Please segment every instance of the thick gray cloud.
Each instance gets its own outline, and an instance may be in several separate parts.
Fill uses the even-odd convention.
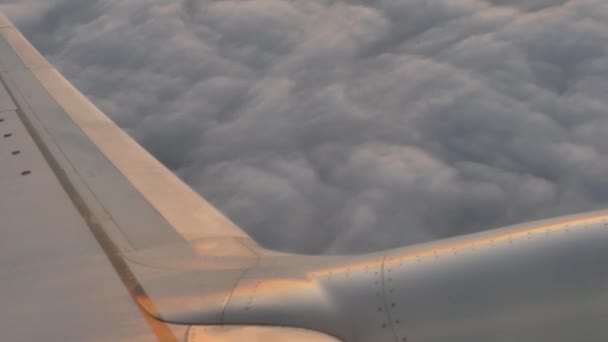
[[[369,251],[476,231],[532,219],[604,207],[608,201],[608,2],[602,0],[383,0],[366,2],[350,0],[146,1],[6,0],[2,7],[37,47],[86,94],[157,157],[266,246],[284,250],[329,253]]]

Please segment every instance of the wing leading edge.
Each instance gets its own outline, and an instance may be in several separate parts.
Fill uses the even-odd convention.
[[[87,339],[235,340],[239,339],[329,341],[469,341],[494,340],[545,341],[568,338],[583,341],[606,340],[608,329],[603,321],[608,308],[607,277],[599,260],[608,260],[608,212],[603,211],[529,223],[416,246],[356,256],[305,256],[273,252],[263,248],[140,147],[55,70],[4,16],[0,16],[0,129],[4,139],[0,145],[0,182],[14,197],[4,194],[0,211],[4,220],[2,266],[5,278],[13,285],[0,291],[0,296],[14,298],[13,309],[0,309],[4,334],[14,340],[48,339]],[[31,315],[40,319],[25,330],[22,322],[31,320]]]

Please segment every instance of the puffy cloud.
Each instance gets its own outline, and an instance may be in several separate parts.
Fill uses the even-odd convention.
[[[375,250],[482,230],[527,220],[603,207],[608,200],[608,50],[608,3],[601,0],[383,0],[368,2],[349,0],[315,0],[133,1],[22,0],[4,2],[2,7],[32,41],[72,81],[118,123],[175,172],[266,246],[284,250],[317,253],[345,253]]]

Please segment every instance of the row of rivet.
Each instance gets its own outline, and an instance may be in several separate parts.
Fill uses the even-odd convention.
[[[23,176],[25,176],[31,174],[31,171],[29,170],[24,170],[19,173]],[[10,138],[14,135],[11,133],[5,133],[1,136],[6,139]],[[11,152],[11,155],[15,156],[21,154],[21,151],[19,150],[15,150]],[[0,123],[3,123],[7,120],[4,118],[0,117]]]

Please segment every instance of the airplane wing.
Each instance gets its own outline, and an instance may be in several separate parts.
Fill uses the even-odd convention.
[[[608,272],[604,269],[608,256],[608,212],[604,211],[545,220],[420,245],[362,255],[340,256],[304,256],[266,250],[157,161],[83,96],[28,42],[5,16],[0,15],[0,304],[0,339],[4,341],[286,341],[396,341],[400,342],[481,341],[608,341]]]

